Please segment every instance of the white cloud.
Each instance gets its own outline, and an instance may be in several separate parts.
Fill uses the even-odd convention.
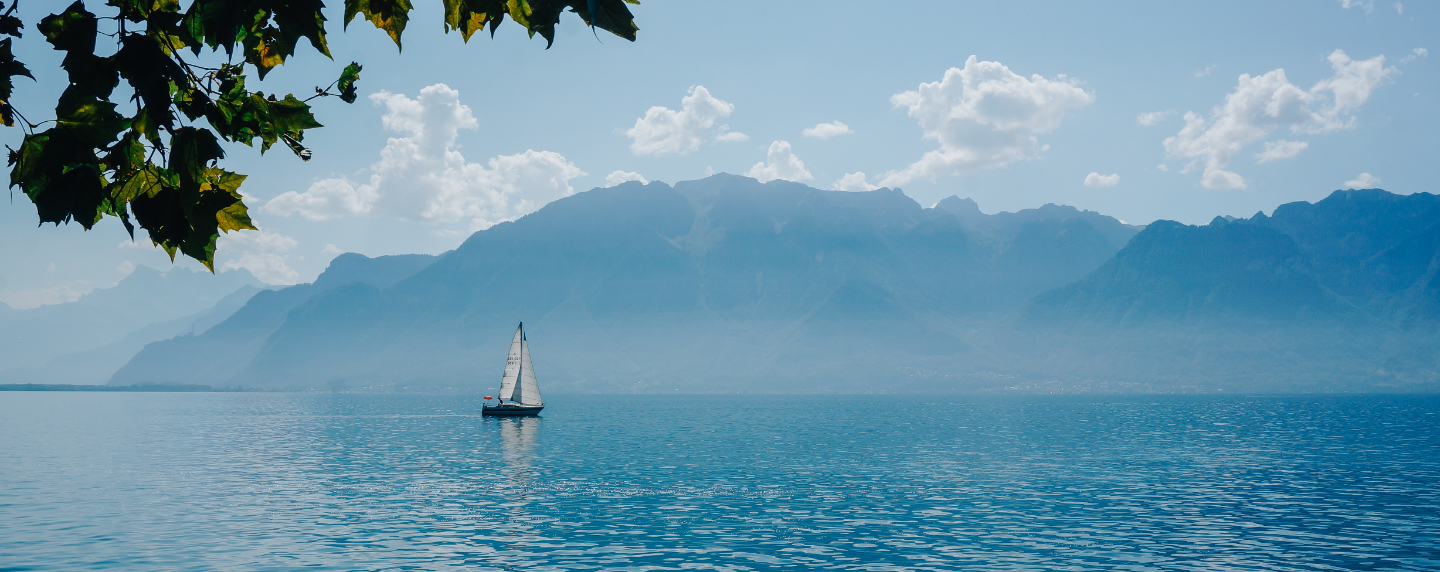
[[[236,256],[236,258],[225,261],[219,268],[221,272],[243,268],[247,270],[259,280],[268,284],[296,284],[300,275],[286,264],[288,256],[284,253],[293,249],[299,244],[294,238],[263,230],[261,231],[241,231],[224,233],[218,240],[216,250],[218,256]]]
[[[734,105],[714,97],[702,85],[691,88],[682,101],[681,111],[676,111],[660,106],[651,107],[625,134],[633,140],[630,147],[636,155],[686,154],[697,150],[717,120],[726,117],[734,110]]]
[[[803,163],[792,151],[791,144],[785,141],[774,141],[769,147],[767,154],[767,160],[755,164],[745,174],[758,180],[762,183],[777,179],[799,182],[814,178],[805,168]]]
[[[1203,68],[1199,69],[1194,73],[1194,77],[1198,78],[1203,77],[1209,76],[1215,68],[1215,65],[1210,65]]]
[[[94,289],[94,285],[84,280],[77,280],[35,290],[15,290],[0,292],[0,303],[4,303],[17,310],[31,309],[45,305],[73,302]]]
[[[122,278],[125,277],[134,272],[136,266],[133,262],[126,260],[121,263],[117,269]]]
[[[1367,172],[1363,172],[1355,179],[1344,182],[1344,188],[1349,189],[1364,189],[1375,188],[1382,180],[1373,176]]]
[[[1393,5],[1397,12],[1397,14],[1403,15],[1404,8],[1402,2],[1395,2]]]
[[[1169,170],[1169,166],[1165,164],[1161,164],[1157,165],[1157,169],[1163,172],[1168,172]]]
[[[1361,61],[1352,61],[1342,50],[1337,50],[1328,57],[1334,74],[1306,91],[1289,82],[1282,68],[1258,76],[1240,75],[1236,90],[1226,96],[1224,104],[1213,109],[1209,118],[1193,112],[1185,113],[1185,126],[1175,135],[1162,141],[1168,157],[1191,160],[1181,172],[1189,172],[1203,158],[1202,186],[1214,189],[1243,189],[1247,187],[1243,177],[1227,170],[1230,160],[1246,146],[1262,139],[1278,129],[1285,128],[1296,134],[1313,134],[1353,127],[1356,120],[1351,113],[1362,105],[1373,90],[1399,71],[1384,67],[1384,55]]]
[[[751,137],[741,132],[737,132],[729,131],[728,125],[721,125],[721,133],[717,135],[714,139],[717,142],[739,142],[748,141]]]
[[[360,215],[369,213],[377,200],[378,194],[375,186],[362,184],[357,187],[345,179],[332,178],[315,182],[303,193],[288,191],[267,202],[264,206],[265,211],[287,217],[296,214],[310,220],[324,220],[349,215]]]
[[[924,138],[937,141],[940,149],[925,153],[918,161],[903,169],[885,174],[880,181],[881,186],[897,186],[918,178],[955,173],[968,173],[1037,157],[1046,147],[1039,144],[1037,136],[1056,130],[1067,112],[1088,105],[1095,98],[1063,75],[1051,80],[1035,74],[1027,78],[1014,73],[999,62],[981,62],[971,55],[963,68],[949,68],[941,81],[921,84],[918,90],[893,95],[890,102],[896,107],[905,107],[921,126]]]
[[[1373,12],[1374,7],[1373,0],[1339,0],[1342,8],[1347,9],[1358,7],[1363,9],[1368,14]]]
[[[386,128],[405,136],[389,138],[377,162],[370,166],[370,179],[360,184],[341,177],[316,181],[304,193],[286,192],[267,202],[263,210],[284,216],[299,215],[313,221],[349,215],[379,214],[432,223],[451,223],[468,219],[470,230],[477,230],[533,212],[548,202],[575,193],[568,181],[586,174],[558,153],[532,150],[490,159],[487,164],[466,162],[456,143],[460,129],[474,129],[479,126],[469,107],[459,103],[459,93],[442,83],[423,88],[417,99],[384,91],[371,95],[371,101],[388,109],[381,121]]]
[[[142,236],[132,239],[126,239],[118,244],[118,248],[126,249],[149,250],[160,250],[159,246],[155,245],[152,241],[148,239],[148,234],[144,234],[142,230]]]
[[[629,172],[620,170],[616,170],[607,176],[604,187],[608,188],[613,187],[622,183],[630,181],[637,181],[643,184],[648,184],[649,180],[637,172]]]
[[[329,255],[338,255],[344,253],[344,250],[340,248],[334,244],[328,244],[322,249],[322,253]]]
[[[1263,152],[1254,155],[1258,163],[1265,163],[1277,160],[1290,158],[1295,156],[1308,147],[1308,142],[1281,140],[1265,142]]]
[[[1417,60],[1416,59],[1428,57],[1428,50],[1424,48],[1415,48],[1410,55],[1407,55],[1401,58],[1397,63],[1404,64]]]
[[[1140,113],[1136,119],[1137,123],[1142,126],[1151,126],[1164,120],[1174,111],[1171,110],[1165,110],[1167,111],[1149,112]]]
[[[1120,180],[1119,174],[1101,175],[1097,172],[1091,172],[1084,178],[1084,185],[1088,187],[1109,187],[1117,185]]]
[[[802,136],[822,139],[826,139],[841,135],[854,133],[850,127],[838,120],[827,123],[820,123],[811,128],[807,128],[802,131]]]
[[[864,172],[846,173],[838,180],[834,184],[832,188],[837,191],[858,192],[863,192],[875,190],[880,187],[868,183]]]

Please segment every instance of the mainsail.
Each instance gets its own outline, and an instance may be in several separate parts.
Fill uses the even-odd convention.
[[[522,357],[523,333],[523,324],[521,324],[514,335],[505,366],[499,397],[502,401],[507,400],[513,400],[512,395],[516,392],[517,382],[520,377]]]
[[[540,405],[542,401],[528,348],[528,343],[522,335],[521,344],[521,364],[519,382],[515,400],[524,405]]]

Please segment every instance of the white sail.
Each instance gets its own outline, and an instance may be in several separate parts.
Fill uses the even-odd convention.
[[[538,384],[528,349],[528,342],[524,340],[522,335],[521,346],[521,366],[519,378],[517,402],[527,405],[538,405],[543,403],[538,388]]]
[[[499,395],[500,400],[512,400],[512,396],[515,392],[520,375],[522,358],[523,330],[523,323],[515,333],[507,359]]]

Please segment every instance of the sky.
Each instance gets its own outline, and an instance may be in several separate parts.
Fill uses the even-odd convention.
[[[330,97],[312,101],[323,128],[307,132],[309,163],[278,147],[265,154],[239,144],[227,146],[226,168],[249,175],[242,188],[259,231],[226,234],[218,245],[217,271],[247,270],[271,285],[312,281],[339,252],[376,255],[445,252],[479,229],[522,216],[564,196],[629,180],[677,182],[723,172],[849,191],[896,187],[926,207],[950,195],[974,198],[985,212],[1011,211],[1054,203],[1094,210],[1137,225],[1165,219],[1200,225],[1219,215],[1250,216],[1288,202],[1320,200],[1337,189],[1379,187],[1395,193],[1437,192],[1440,82],[1433,59],[1440,4],[1339,0],[1183,3],[911,2],[894,11],[859,2],[648,2],[632,8],[640,30],[635,43],[585,28],[577,15],[564,14],[552,48],[508,22],[494,37],[443,35],[439,0],[421,0],[412,14],[402,50],[363,20],[342,29],[342,2],[326,7],[332,62],[303,44],[289,62],[249,88],[303,96],[332,81],[351,60],[364,64],[354,105]],[[200,268],[193,260],[171,260],[142,235],[132,242],[117,220],[106,219],[87,232],[77,224],[37,227],[34,206],[15,189],[0,209],[0,301],[18,309],[63,302],[116,283],[137,266]],[[38,80],[19,79],[13,101],[30,118],[44,117],[65,84],[58,57],[33,27],[53,6],[24,3],[25,36],[14,49]],[[20,130],[0,129],[0,143],[18,147]]]

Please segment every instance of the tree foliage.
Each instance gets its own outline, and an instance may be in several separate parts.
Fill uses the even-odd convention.
[[[19,149],[9,149],[10,185],[21,188],[36,206],[41,224],[77,222],[87,230],[107,216],[118,217],[132,237],[137,225],[173,259],[177,252],[213,267],[215,244],[221,232],[255,229],[239,189],[246,177],[222,168],[223,142],[237,142],[266,151],[279,142],[307,162],[312,152],[303,145],[305,131],[321,127],[308,103],[316,97],[335,96],[348,103],[356,101],[361,64],[347,64],[336,81],[305,99],[248,90],[245,82],[252,66],[260,79],[293,56],[302,39],[330,59],[322,0],[195,0],[183,10],[178,0],[107,0],[112,15],[101,17],[89,11],[82,0],[40,20],[36,29],[55,50],[61,51],[69,83],[55,104],[55,119],[30,124],[11,101],[15,77],[35,77],[13,54],[12,41],[23,36],[16,0],[7,8],[0,4],[0,62],[0,122],[27,130]],[[445,32],[458,30],[465,41],[488,26],[491,36],[507,16],[551,45],[561,14],[568,9],[588,24],[634,42],[637,29],[627,5],[637,0],[443,0]],[[388,34],[399,47],[412,7],[410,0],[344,0],[344,26],[360,16]],[[227,62],[210,67],[199,64],[205,50],[225,53]],[[97,39],[113,36],[117,49],[108,55],[96,54]]]

